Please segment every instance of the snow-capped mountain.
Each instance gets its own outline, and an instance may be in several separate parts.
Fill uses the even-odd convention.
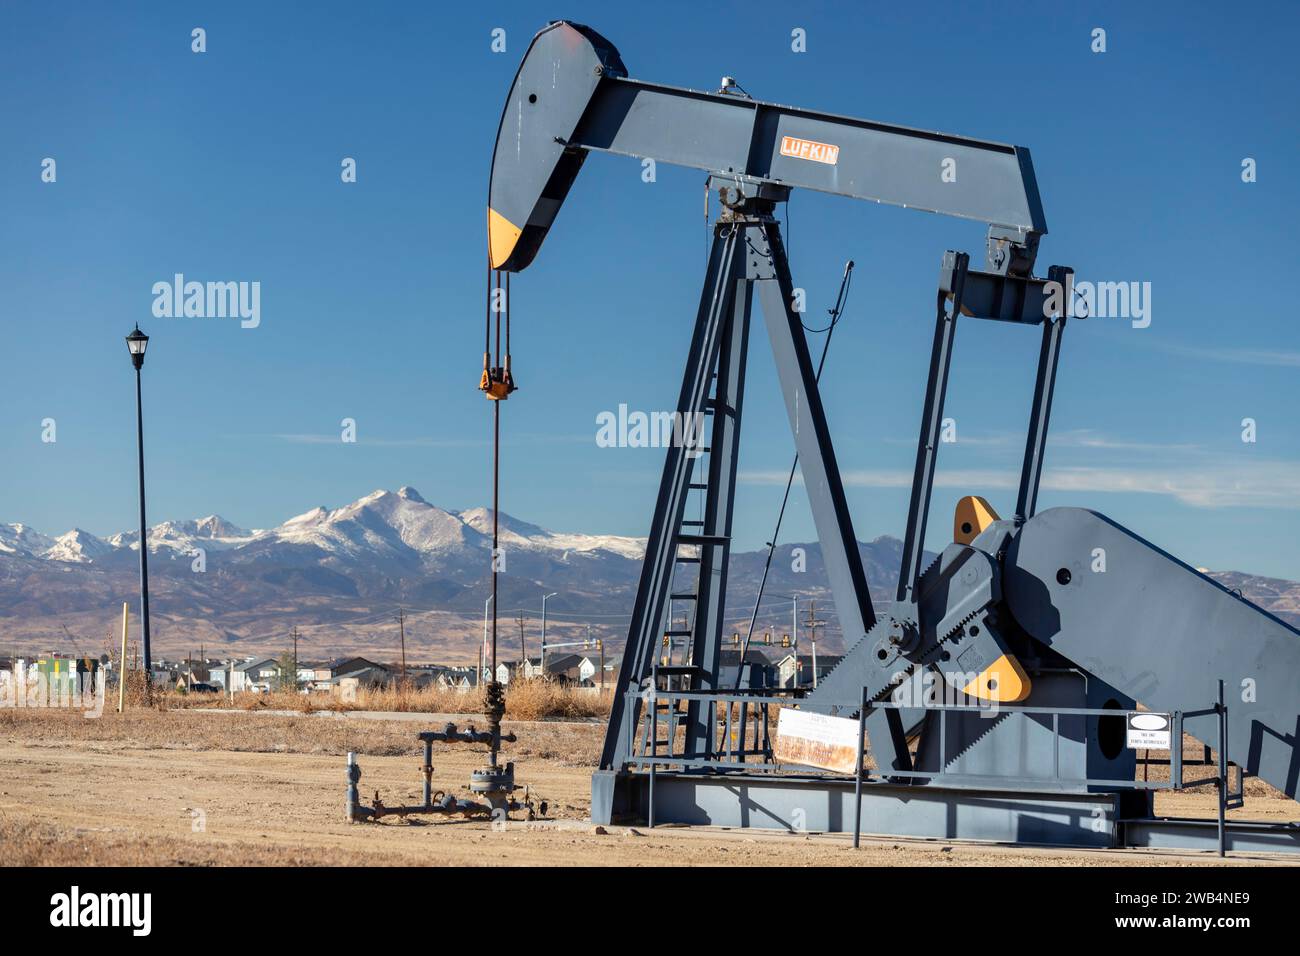
[[[15,524],[0,524],[0,554],[7,554],[27,556],[41,556],[54,546],[54,540],[21,523]]]
[[[563,534],[551,531],[518,520],[502,512],[498,524],[498,539],[500,546],[587,554],[592,552],[605,551],[634,560],[640,560],[644,553],[646,539],[608,535]],[[492,509],[481,507],[458,513],[458,517],[467,525],[488,537],[492,534]]]
[[[181,554],[188,554],[198,547],[208,550],[219,550],[237,547],[254,539],[260,532],[248,531],[238,527],[215,514],[204,518],[178,521],[165,521],[149,528],[149,552],[171,551]],[[139,531],[117,533],[104,540],[111,548],[121,548],[138,549]]]
[[[305,628],[315,649],[341,653],[361,652],[372,642],[390,650],[395,609],[402,606],[412,617],[406,636],[438,647],[458,643],[463,659],[471,659],[481,635],[492,564],[491,511],[483,507],[451,512],[429,503],[409,486],[394,491],[378,490],[339,508],[316,507],[267,530],[246,530],[220,517],[166,521],[149,528],[151,606],[155,640],[179,650],[237,642],[245,648],[279,652],[291,627]],[[62,646],[72,634],[87,648],[96,647],[120,618],[122,601],[135,602],[138,591],[138,534],[129,531],[102,539],[79,528],[53,539],[23,524],[0,524],[0,647],[25,643],[37,651]],[[558,592],[548,603],[552,629],[568,640],[601,637],[613,651],[624,638],[646,541],[641,538],[553,531],[500,513],[500,538],[504,557],[497,608],[513,654],[537,635],[518,623],[521,614],[535,616],[543,593]],[[760,624],[780,634],[789,629],[792,595],[799,595],[800,620],[811,610],[830,627],[821,635],[828,653],[836,648],[835,615],[817,543],[782,543],[771,566]],[[1291,623],[1300,622],[1300,583],[1213,571],[1210,575]],[[746,627],[766,560],[766,550],[732,554],[727,605],[728,627]],[[875,600],[889,600],[895,588],[902,549],[899,539],[885,536],[858,545]],[[803,549],[807,571],[793,571],[792,548]]]
[[[340,557],[356,557],[369,554],[400,559],[415,556],[430,557],[457,550],[473,543],[470,538],[478,535],[458,517],[426,502],[415,489],[404,486],[396,492],[378,490],[342,508],[331,510],[319,507],[290,519],[278,527],[257,536],[260,542],[312,546]]]
[[[44,551],[41,556],[49,560],[82,563],[90,563],[107,555],[113,551],[115,546],[77,527],[55,539],[51,547]]]
[[[247,530],[215,515],[200,519],[164,521],[149,528],[151,608],[157,633],[200,642],[280,640],[288,623],[323,629],[343,642],[377,621],[386,628],[393,607],[450,615],[477,630],[492,565],[491,513],[483,508],[454,512],[432,505],[410,486],[394,491],[377,490],[339,508],[316,507],[267,530]],[[124,532],[101,539],[79,528],[53,539],[27,526],[0,524],[0,641],[66,640],[67,632],[102,635],[102,622],[120,617],[121,603],[138,595],[138,532]],[[504,566],[499,597],[503,613],[534,604],[542,590],[564,592],[549,604],[553,613],[572,608],[595,614],[596,625],[613,624],[634,587],[644,542],[638,538],[550,531],[501,513]]]
[[[164,521],[149,528],[149,552],[168,558],[188,557],[201,548],[206,553],[231,552],[230,558],[262,561],[301,558],[305,549],[315,553],[316,559],[341,565],[361,561],[381,567],[385,562],[424,564],[455,563],[456,557],[490,548],[492,512],[484,507],[451,513],[427,502],[414,488],[404,486],[395,492],[380,489],[338,509],[316,507],[268,530],[246,530],[215,514],[201,519]],[[89,564],[119,557],[121,552],[138,551],[139,532],[127,530],[102,539],[79,528],[53,539],[23,524],[0,524],[0,553],[42,560]],[[553,532],[501,513],[501,547],[564,561],[571,555],[597,555],[604,553],[638,561],[645,547],[643,538]]]

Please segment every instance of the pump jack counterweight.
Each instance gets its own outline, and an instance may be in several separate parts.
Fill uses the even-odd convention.
[[[1188,788],[1180,746],[1183,731],[1220,750],[1220,808],[1240,805],[1228,782],[1233,764],[1295,798],[1300,778],[1300,632],[1100,514],[1070,507],[1036,511],[1073,272],[1063,265],[1032,275],[1046,224],[1030,154],[1026,148],[756,101],[731,79],[716,94],[632,80],[614,44],[587,26],[556,20],[533,37],[506,100],[493,156],[487,216],[490,266],[508,275],[532,264],[587,156],[604,152],[702,169],[720,205],[676,408],[683,422],[712,416],[705,448],[674,441],[666,452],[604,746],[592,783],[592,822],[617,818],[842,832],[856,818],[887,834],[1094,846],[1167,846],[1300,851],[1300,826],[1222,822],[1212,843],[1203,825],[1153,816],[1153,790]],[[775,211],[798,188],[982,222],[987,227],[982,270],[964,252],[948,250],[941,259],[935,301],[935,326],[897,589],[892,601],[873,603],[857,542]],[[726,672],[722,643],[752,308],[758,301],[847,653],[837,666],[808,687],[777,689]],[[993,322],[1039,329],[1040,345],[1019,485],[1010,519],[973,494],[957,502],[953,541],[927,566],[923,557],[957,324]],[[1168,782],[1139,781],[1125,727],[1143,713],[1141,724],[1162,723],[1173,740]],[[781,729],[792,708],[821,715],[825,732],[848,733],[849,765],[788,745],[812,740]],[[1228,713],[1219,690],[1247,682],[1256,690]],[[695,591],[673,588],[679,566],[695,569]],[[1093,573],[1097,548],[1120,573]],[[769,742],[769,715],[781,706],[775,748]],[[950,160],[963,172],[947,183],[937,171]]]

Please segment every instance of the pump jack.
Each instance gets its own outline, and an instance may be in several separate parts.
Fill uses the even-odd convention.
[[[1205,826],[1153,817],[1150,785],[1135,781],[1136,751],[1125,746],[1126,719],[1141,704],[1220,752],[1218,847],[1300,850],[1298,828],[1223,823],[1222,812],[1242,799],[1229,783],[1233,766],[1295,797],[1300,768],[1300,633],[1102,515],[1078,508],[1035,509],[1073,272],[1059,265],[1032,275],[1046,224],[1028,149],[762,102],[736,93],[734,81],[714,94],[631,80],[615,46],[589,27],[556,20],[533,37],[506,101],[493,158],[488,215],[490,266],[509,273],[531,264],[588,154],[601,151],[705,170],[721,205],[677,407],[680,417],[711,416],[705,448],[668,448],[599,770],[593,776],[593,821],[628,815],[675,822],[840,831],[863,815],[874,832],[1069,844],[1206,846]],[[876,608],[870,596],[799,313],[775,209],[798,187],[975,220],[988,226],[983,270],[972,269],[966,252],[945,252],[939,272],[934,338],[896,600]],[[760,303],[847,653],[811,694],[785,704],[859,721],[859,772],[851,778],[776,764],[766,744],[736,748],[730,722],[734,704],[768,714],[771,690],[722,686],[720,655],[752,304]],[[927,569],[921,566],[957,317],[1038,328],[1041,342],[1015,512],[1004,520],[983,498],[965,497],[957,504],[953,541]],[[978,706],[934,706],[920,688],[938,680]],[[1169,758],[1173,787],[1182,787],[1183,752],[1176,741]],[[694,565],[695,589],[676,592],[674,569]],[[861,763],[864,731],[876,768]],[[944,181],[939,170],[956,162],[957,181]],[[693,496],[701,518],[685,517]]]

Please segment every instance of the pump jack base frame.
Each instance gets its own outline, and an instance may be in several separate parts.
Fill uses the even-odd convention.
[[[1035,792],[911,785],[874,781],[862,784],[862,835],[1099,849],[1134,848],[1215,851],[1218,846],[1216,821],[1153,817],[1149,793],[1135,791],[1085,792]],[[592,775],[593,824],[609,824],[625,818],[644,823],[648,818],[652,786],[655,824],[853,834],[855,785],[851,777],[757,773],[707,774],[660,770],[652,776],[647,772],[598,771]],[[1300,854],[1300,825],[1229,820],[1226,832],[1228,852]]]

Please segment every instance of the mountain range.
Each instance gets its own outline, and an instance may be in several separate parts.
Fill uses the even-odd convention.
[[[490,590],[491,510],[447,511],[424,500],[413,488],[376,491],[338,509],[316,507],[267,530],[246,530],[218,516],[161,523],[149,528],[151,619],[154,654],[281,653],[297,626],[303,658],[359,653],[392,660],[399,652],[398,608],[403,610],[407,651],[413,660],[473,660],[482,636],[484,609]],[[77,528],[52,538],[22,524],[0,524],[0,651],[101,653],[116,646],[122,602],[130,602],[133,619],[138,596],[138,531],[101,538]],[[644,538],[555,532],[502,513],[500,520],[504,567],[499,579],[498,637],[512,657],[538,651],[541,594],[556,592],[547,602],[549,642],[602,637],[611,651],[623,643],[645,544]],[[777,548],[755,629],[760,638],[790,633],[793,601],[798,597],[800,638],[808,640],[807,619],[825,621],[817,636],[828,651],[841,646],[817,543],[789,543]],[[1300,584],[1229,571],[1210,575],[1293,624],[1300,623]],[[733,554],[729,580],[727,626],[746,631],[766,556],[766,550]],[[902,550],[899,539],[887,536],[858,544],[874,599],[888,600],[895,588]],[[804,549],[805,570],[795,571],[792,550]]]

